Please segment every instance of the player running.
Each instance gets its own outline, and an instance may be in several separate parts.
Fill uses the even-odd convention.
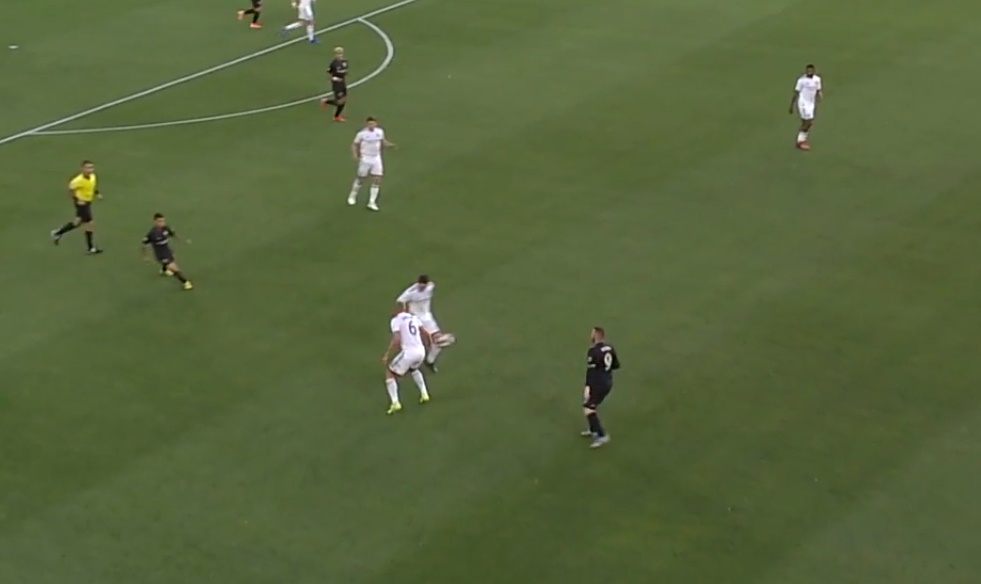
[[[368,117],[364,128],[357,133],[351,146],[353,159],[357,162],[357,172],[347,201],[348,205],[355,205],[362,182],[370,178],[371,182],[369,198],[367,208],[373,211],[379,211],[378,200],[383,174],[383,149],[388,148],[396,148],[395,144],[390,142],[386,139],[385,132],[378,124],[376,118]]]
[[[420,392],[420,403],[425,404],[430,400],[424,377],[419,369],[425,358],[425,344],[423,338],[428,335],[423,328],[419,318],[404,311],[401,307],[397,307],[390,323],[392,338],[382,360],[386,367],[386,388],[390,398],[390,406],[386,414],[390,415],[399,412],[402,408],[399,399],[397,378],[409,373]],[[390,362],[389,358],[390,354],[397,346],[400,350]]]
[[[417,282],[406,289],[397,299],[403,310],[417,317],[420,321],[424,330],[429,338],[429,351],[423,364],[433,373],[438,372],[436,361],[443,348],[450,346],[456,341],[453,334],[441,332],[440,328],[432,312],[432,301],[435,289],[435,284],[426,274],[418,276]]]
[[[797,148],[804,150],[810,150],[810,145],[808,140],[809,132],[813,124],[817,106],[823,99],[822,81],[820,76],[816,74],[816,70],[814,64],[808,64],[805,69],[805,73],[797,81],[789,109],[792,115],[795,111],[795,105],[801,119],[801,123],[796,142]]]
[[[281,35],[284,36],[290,32],[305,26],[308,40],[311,44],[319,44],[319,40],[315,37],[315,24],[313,6],[314,0],[294,0],[291,6],[297,10],[297,20],[285,26],[281,31]]]

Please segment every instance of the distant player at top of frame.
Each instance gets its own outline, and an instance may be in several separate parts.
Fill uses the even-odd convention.
[[[791,101],[789,110],[791,114],[795,113],[795,107],[801,118],[801,122],[796,141],[797,148],[804,150],[810,150],[809,133],[814,121],[818,104],[823,101],[823,90],[821,77],[816,74],[816,67],[812,64],[808,64],[805,69],[805,73],[797,80]]]
[[[292,7],[297,10],[297,17],[295,21],[283,27],[280,35],[284,36],[293,31],[305,26],[308,41],[312,44],[319,44],[319,40],[316,37],[315,22],[313,6],[314,0],[295,0],[291,2]]]
[[[356,175],[347,201],[348,205],[355,205],[363,182],[370,179],[371,183],[367,208],[373,211],[379,211],[378,200],[382,178],[384,173],[383,164],[383,151],[387,148],[396,148],[395,144],[386,139],[385,131],[378,124],[377,120],[372,117],[368,117],[364,128],[357,133],[351,146],[352,156],[357,164]]]
[[[436,284],[426,274],[419,276],[416,282],[408,287],[398,296],[397,301],[402,309],[407,313],[417,317],[430,342],[428,352],[422,365],[426,367],[433,372],[437,372],[436,362],[442,350],[455,342],[455,336],[450,333],[443,333],[433,314],[432,305]]]

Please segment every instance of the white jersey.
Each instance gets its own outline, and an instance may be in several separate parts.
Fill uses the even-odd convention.
[[[798,94],[798,103],[812,106],[816,104],[818,94],[822,89],[822,81],[820,76],[815,74],[809,77],[806,75],[801,76],[796,82],[795,90]]]
[[[298,12],[298,19],[308,21],[313,21],[313,4],[314,0],[296,0],[295,4]]]
[[[407,354],[416,354],[420,353],[424,354],[426,349],[422,339],[422,323],[415,315],[404,312],[398,314],[391,319],[391,332],[400,334],[401,352]]]
[[[414,284],[409,287],[397,298],[397,302],[407,304],[409,313],[418,316],[428,315],[432,313],[431,305],[434,294],[435,286],[435,282],[430,282],[422,289],[419,288],[418,284]]]
[[[365,128],[358,132],[354,140],[354,144],[358,146],[360,154],[362,159],[381,159],[385,137],[385,133],[383,129],[379,127],[374,128]]]

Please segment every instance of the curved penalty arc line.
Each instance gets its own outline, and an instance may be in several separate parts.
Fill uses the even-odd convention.
[[[70,130],[50,130],[33,133],[34,136],[75,135],[132,131],[181,126],[234,119],[278,111],[294,107],[316,101],[331,94],[327,93],[309,97],[285,103],[248,110],[181,120],[95,128],[85,128]],[[386,47],[386,56],[376,69],[364,77],[350,84],[351,89],[357,87],[375,78],[388,69],[395,57],[395,46],[390,36],[381,28],[367,20],[360,19],[356,21],[369,28],[380,37]]]

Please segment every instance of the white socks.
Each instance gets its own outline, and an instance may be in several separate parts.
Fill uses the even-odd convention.
[[[438,346],[434,344],[429,348],[429,353],[426,358],[426,362],[430,364],[434,364],[436,360],[442,349],[443,348]]]
[[[307,37],[310,41],[314,41],[315,39],[315,29],[313,25],[309,24],[306,27]]]
[[[390,398],[392,406],[399,403],[398,386],[396,379],[386,379],[386,388]]]
[[[806,142],[808,137],[808,133],[801,130],[798,134],[797,139],[797,143],[801,143]]]
[[[379,195],[380,188],[377,184],[373,184],[370,188],[369,205],[373,205],[377,204],[377,200]]]
[[[428,393],[426,385],[425,380],[422,373],[417,370],[411,372],[412,381],[413,380],[419,389],[421,397],[428,398]]]
[[[360,179],[355,179],[352,186],[349,196],[349,200],[356,200],[357,197],[362,184]]]
[[[290,31],[295,30],[303,26],[303,23],[298,21],[299,22],[294,22],[289,24],[284,27],[285,30]]]

